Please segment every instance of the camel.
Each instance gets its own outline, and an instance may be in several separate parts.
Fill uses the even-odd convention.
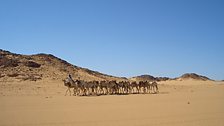
[[[134,94],[135,93],[139,93],[139,86],[136,81],[134,81],[130,83],[130,91],[131,89],[130,93]]]
[[[76,80],[74,81],[70,76],[64,80],[63,81],[65,86],[69,88],[66,90],[65,97],[69,91],[71,97],[71,90],[69,89],[73,88],[74,95],[84,96],[97,95],[106,95],[121,94],[125,94],[144,93],[142,94],[151,93],[157,93],[159,92],[157,82],[153,81],[153,82],[144,81],[140,81],[138,84],[136,81],[131,82],[127,81],[121,81],[117,83],[115,80],[111,81],[91,81],[87,82],[83,80]]]
[[[149,83],[146,81],[140,81],[139,84],[140,93],[142,90],[143,95],[144,94],[147,92],[148,88],[147,84]]]
[[[121,81],[117,83],[118,89],[117,93],[120,94],[124,94],[125,90],[125,82],[123,81]]]
[[[85,96],[89,94],[89,90],[88,92],[89,88],[88,83],[82,80],[77,80],[77,83],[79,91],[78,95],[80,95]]]
[[[158,82],[154,81],[151,83],[151,89],[153,93],[158,93],[159,92],[157,83]]]
[[[73,89],[74,93],[74,96],[77,89],[77,86],[75,81],[72,79],[66,78],[64,81],[63,79],[64,85],[65,86],[69,88],[67,89],[65,95],[66,97],[68,90],[70,94],[71,97],[71,92],[70,88],[75,88]]]
[[[106,81],[101,81],[99,82],[100,94],[106,95],[106,93],[107,95],[109,91],[108,90],[108,82]]]
[[[85,86],[87,87],[88,95],[91,95],[89,94],[93,95],[97,95],[98,91],[99,82],[97,81],[91,81],[87,82]]]
[[[109,81],[108,84],[108,86],[107,86],[109,94],[116,94],[117,93],[118,85],[117,87],[117,83],[114,79],[113,81]]]

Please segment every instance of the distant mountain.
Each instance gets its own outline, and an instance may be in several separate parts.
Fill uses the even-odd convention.
[[[170,80],[170,78],[166,77],[156,77],[149,75],[139,75],[141,76],[137,76],[130,78],[129,79],[133,81],[163,81]]]
[[[125,80],[125,78],[121,78],[108,75],[104,74],[84,68],[79,67],[71,64],[66,61],[59,58],[53,55],[49,54],[44,54],[44,53],[33,55],[26,55],[11,53],[11,52],[0,49],[0,81],[23,81],[27,80],[34,81],[45,79],[57,80],[61,80],[64,79],[70,74],[75,78],[73,79],[92,80]]]
[[[188,73],[184,74],[181,76],[175,79],[180,80],[192,79],[195,80],[201,80],[206,81],[207,80],[211,80],[211,79],[205,76],[199,75],[195,73]]]
[[[201,81],[211,80],[211,79],[205,76],[200,75],[193,73],[185,73],[187,74],[183,74],[182,76],[176,78],[160,77],[156,77],[149,75],[142,75],[129,78],[129,80],[136,81],[159,81],[174,80],[190,80],[188,79],[197,80],[203,80]]]

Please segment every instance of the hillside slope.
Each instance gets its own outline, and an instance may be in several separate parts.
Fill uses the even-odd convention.
[[[137,76],[130,78],[130,80],[135,81],[163,81],[170,80],[170,78],[166,77],[156,77],[149,75],[139,75],[141,76]]]
[[[178,80],[190,80],[188,79],[195,80],[199,80],[204,81],[211,80],[211,79],[205,76],[199,75],[195,73],[188,73],[184,74],[181,76],[175,79]]]
[[[11,53],[11,52],[0,49],[0,81],[24,81],[28,80],[32,81],[36,81],[44,79],[55,80],[60,80],[65,79],[68,74],[70,73],[74,78],[75,79],[80,78],[80,79],[89,81],[92,80],[120,80],[125,78],[122,78],[111,76],[94,71],[84,68],[79,67],[71,64],[53,55],[49,54],[24,55],[20,54]]]

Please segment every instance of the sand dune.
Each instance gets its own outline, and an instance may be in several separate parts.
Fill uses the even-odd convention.
[[[20,89],[15,88],[16,83],[12,83],[14,88],[1,84],[0,93],[1,91],[0,102],[0,125],[3,126],[28,126],[33,125],[37,126],[41,125],[48,126],[54,125],[63,126],[71,125],[80,126],[88,126],[92,125],[97,126],[115,126],[125,126],[123,125],[136,126],[146,125],[155,126],[197,126],[201,125],[206,126],[224,126],[223,116],[224,117],[224,82],[204,81],[199,81],[189,80],[187,81],[172,81],[160,82],[159,86],[160,90],[160,94],[140,94],[130,95],[96,96],[87,97],[63,96],[66,89],[59,81],[58,84],[49,81],[41,82],[37,82],[28,86],[24,83],[19,85]],[[26,85],[26,87],[21,86]]]

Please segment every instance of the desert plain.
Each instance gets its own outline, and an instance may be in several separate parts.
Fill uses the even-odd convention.
[[[224,126],[224,82],[220,81],[201,81],[191,79],[193,80],[168,80],[159,82],[159,94],[140,94],[118,95],[88,96],[64,96],[65,92],[67,88],[64,86],[62,81],[54,81],[42,80],[34,82],[33,81],[15,82],[0,82],[0,126]]]

